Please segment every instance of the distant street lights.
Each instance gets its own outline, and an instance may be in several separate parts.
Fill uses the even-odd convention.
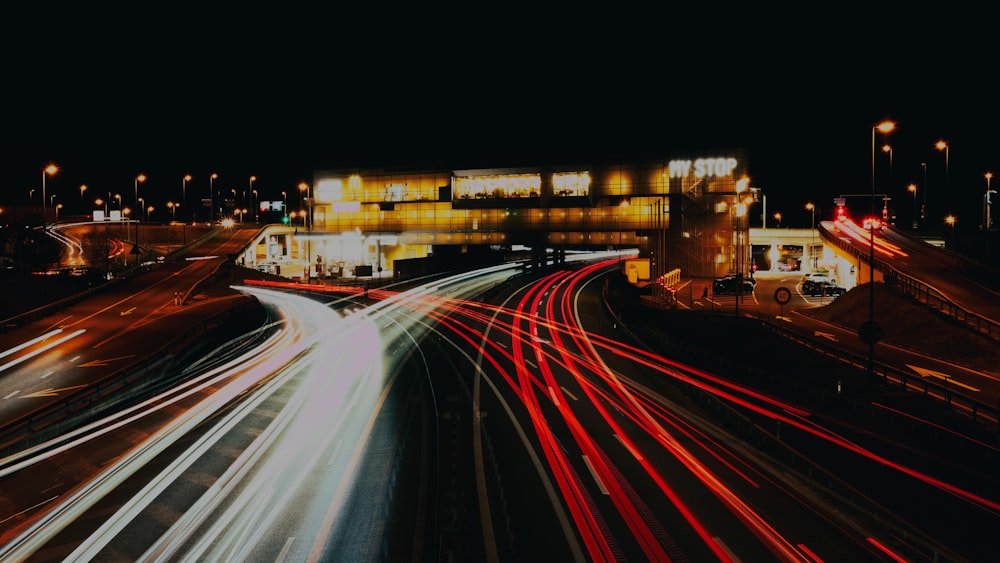
[[[42,170],[42,228],[43,234],[46,229],[46,176],[53,175],[59,170],[57,166],[53,164],[50,164]]]
[[[781,223],[782,215],[780,212],[776,212],[773,216],[776,221],[776,227],[780,229]]]
[[[283,212],[284,218],[283,222],[288,224],[288,219],[289,215],[288,212],[287,195],[286,191],[282,191],[281,194],[283,197]]]
[[[882,147],[882,151],[888,154],[889,160],[889,174],[890,178],[892,177],[893,165],[893,150],[891,145],[886,144]]]
[[[87,187],[86,185],[82,185],[80,186],[81,206],[85,205],[84,198],[84,192],[86,191]]]
[[[917,186],[912,183],[907,186],[908,191],[912,192],[913,196],[913,214],[912,225],[915,230],[918,228],[917,200]]]

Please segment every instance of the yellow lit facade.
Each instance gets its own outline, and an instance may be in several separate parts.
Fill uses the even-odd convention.
[[[748,182],[744,160],[738,152],[734,156],[601,165],[431,171],[325,170],[314,173],[311,228],[308,235],[296,230],[295,235],[310,238],[310,259],[319,254],[331,262],[367,263],[391,270],[397,260],[426,257],[454,246],[462,250],[482,245],[497,249],[528,248],[537,253],[571,250],[611,250],[630,247],[651,258],[654,276],[678,268],[693,276],[717,276],[740,268],[743,256],[749,256],[745,232],[750,225],[734,212],[744,203],[737,191]]]

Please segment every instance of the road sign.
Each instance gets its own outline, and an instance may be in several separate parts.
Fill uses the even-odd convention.
[[[781,305],[787,304],[791,298],[791,294],[790,290],[784,287],[780,287],[775,290],[774,294],[774,298],[777,303]]]

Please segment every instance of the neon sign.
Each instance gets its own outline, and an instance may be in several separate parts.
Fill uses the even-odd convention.
[[[707,158],[694,160],[678,160],[670,161],[668,165],[671,178],[679,178],[684,177],[692,173],[698,178],[709,176],[731,176],[738,163],[737,158],[727,157],[719,158]]]

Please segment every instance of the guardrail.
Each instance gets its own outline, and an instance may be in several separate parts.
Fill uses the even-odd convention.
[[[77,424],[80,416],[90,416],[99,411],[113,408],[116,396],[123,394],[122,400],[130,400],[131,394],[143,391],[143,386],[138,384],[149,376],[168,368],[177,350],[184,349],[190,342],[205,338],[206,334],[224,324],[236,315],[254,313],[260,308],[255,298],[244,298],[229,308],[201,321],[158,348],[149,352],[144,358],[104,377],[55,402],[49,403],[25,415],[0,426],[0,458],[4,458],[30,446],[37,445],[63,432]],[[253,332],[239,339],[256,338],[258,332]]]
[[[918,279],[893,268],[890,264],[876,259],[872,267],[882,272],[886,284],[934,310],[952,319],[958,323],[996,342],[1000,342],[1000,323],[968,310],[950,301],[933,288]],[[854,246],[839,239],[820,225],[817,227],[824,240],[859,259],[869,263],[871,258],[870,253],[858,251]]]
[[[995,405],[962,394],[946,381],[939,383],[934,380],[920,377],[899,368],[877,362],[871,362],[873,376],[878,377],[885,385],[895,385],[908,392],[916,392],[941,400],[958,412],[967,416],[974,421],[985,422],[995,427],[1000,426],[1000,397]],[[754,319],[769,331],[825,357],[839,361],[856,369],[867,370],[869,365],[869,357],[850,353],[833,346],[826,345],[814,339],[809,338],[764,319]]]

